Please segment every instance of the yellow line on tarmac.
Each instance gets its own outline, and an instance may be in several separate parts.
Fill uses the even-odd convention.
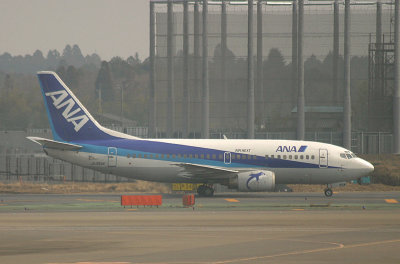
[[[75,199],[79,201],[94,202],[102,202],[106,200],[99,200],[85,199]]]
[[[67,262],[59,263],[55,263],[51,262],[53,263],[47,263],[50,264],[129,264],[132,262],[82,262],[66,263]]]
[[[129,264],[132,262],[77,262],[74,264]]]
[[[397,240],[389,240],[364,243],[349,245],[345,245],[338,243],[330,243],[336,245],[335,247],[321,248],[306,250],[299,251],[295,251],[284,253],[272,255],[261,256],[257,256],[248,258],[234,259],[214,262],[214,264],[235,263],[235,262],[252,261],[256,260],[272,258],[289,256],[294,255],[298,255],[328,251],[351,248],[371,246],[392,243],[399,243],[400,239],[395,239]]]
[[[229,202],[233,202],[238,203],[239,201],[240,200],[229,198],[224,199]]]
[[[396,204],[399,202],[395,199],[385,199],[385,202],[388,203],[392,204]]]

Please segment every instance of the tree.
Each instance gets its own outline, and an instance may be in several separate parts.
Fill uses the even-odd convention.
[[[7,74],[5,78],[4,85],[5,94],[7,97],[12,89],[13,91],[13,82],[10,76],[10,74]]]
[[[81,52],[81,51],[78,45],[75,44],[72,48],[72,52],[71,65],[72,65],[79,68],[85,64],[85,59]]]
[[[69,58],[73,57],[72,56],[72,49],[70,45],[69,44],[67,45],[66,46],[63,51],[62,58],[63,59],[68,63],[69,61],[68,62]]]
[[[60,60],[60,53],[56,50],[49,50],[47,54],[47,67],[52,69],[56,68]]]
[[[104,61],[101,63],[101,67],[99,71],[97,76],[95,85],[96,89],[97,97],[99,97],[101,91],[101,99],[104,101],[112,101],[114,100],[114,96],[112,86],[112,80],[110,68],[108,62]]]
[[[95,53],[91,54],[93,55],[87,55],[85,58],[86,64],[95,66],[96,67],[100,67],[101,63],[101,59],[100,56]]]

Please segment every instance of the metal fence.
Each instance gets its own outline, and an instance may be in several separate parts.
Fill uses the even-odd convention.
[[[0,155],[0,181],[5,182],[23,181],[32,182],[102,182],[106,183],[113,182],[130,182],[133,180],[126,178],[117,176],[110,174],[106,174],[102,173],[65,162],[42,155],[33,154],[29,155],[15,154],[4,155]]]
[[[202,106],[205,97],[209,106],[209,121],[210,130],[232,129],[237,131],[247,126],[248,76],[247,72],[248,40],[248,22],[247,1],[209,1],[206,28],[207,43],[203,50],[203,21],[201,4],[196,8],[195,1],[189,1],[186,18],[184,5],[185,1],[173,1],[153,0],[150,7],[155,10],[150,25],[151,29],[150,48],[153,52],[154,64],[152,72],[154,80],[151,92],[155,104],[150,107],[154,113],[154,123],[150,122],[151,132],[154,125],[161,134],[173,126],[174,134],[163,133],[164,137],[175,137],[188,126],[191,135],[200,133],[202,126],[203,109],[208,109]],[[259,20],[254,11],[253,28],[253,52],[260,64],[260,73],[255,74],[255,126],[265,125],[274,130],[293,130],[296,126],[296,116],[292,112],[297,103],[297,90],[291,64],[294,57],[293,10],[292,1],[262,1]],[[314,62],[326,66],[327,74],[305,74],[305,106],[342,106],[344,71],[340,57],[344,55],[344,6],[340,0],[337,13],[337,33],[334,29],[334,1],[305,1],[304,12],[303,52],[306,68]],[[377,1],[351,1],[351,58],[368,55],[368,42],[375,41],[377,24]],[[387,40],[392,38],[393,7],[389,1],[381,6],[381,33]],[[351,76],[352,88],[354,92],[359,84],[368,80],[366,64],[364,71],[354,66]],[[202,69],[202,61],[208,62],[207,81],[203,80]],[[202,93],[203,85],[209,87],[209,98]],[[365,103],[363,98],[355,96],[352,101]],[[330,64],[333,59],[338,65],[335,72]],[[366,112],[359,111],[361,116],[355,118],[365,118]],[[324,119],[316,124],[327,126]],[[281,66],[280,75],[273,71]],[[336,123],[332,123],[328,129],[335,129]],[[333,115],[339,122],[343,117]],[[334,51],[335,42],[337,46],[337,55]],[[354,129],[364,129],[363,125]],[[256,32],[260,28],[260,35]],[[190,116],[187,122],[186,115]]]

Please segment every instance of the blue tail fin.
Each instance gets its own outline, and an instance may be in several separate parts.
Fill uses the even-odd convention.
[[[90,114],[65,84],[58,76],[55,72],[39,72],[38,75],[50,124],[52,129],[54,139],[58,141],[74,141],[89,140],[110,139],[115,138],[111,131],[102,127]]]

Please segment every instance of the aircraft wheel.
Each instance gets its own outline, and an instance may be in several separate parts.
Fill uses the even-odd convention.
[[[197,191],[199,195],[199,196],[204,197],[212,197],[214,193],[214,189],[212,187],[205,185],[200,185],[197,189]]]
[[[207,197],[212,197],[214,193],[214,189],[212,187],[208,187],[208,185],[205,189],[204,196]]]
[[[198,185],[197,192],[199,195],[200,196],[205,196],[205,194],[206,186],[204,185],[200,185],[199,187]]]
[[[328,188],[327,187],[324,191],[326,197],[330,197],[334,194],[333,193],[332,189]]]

